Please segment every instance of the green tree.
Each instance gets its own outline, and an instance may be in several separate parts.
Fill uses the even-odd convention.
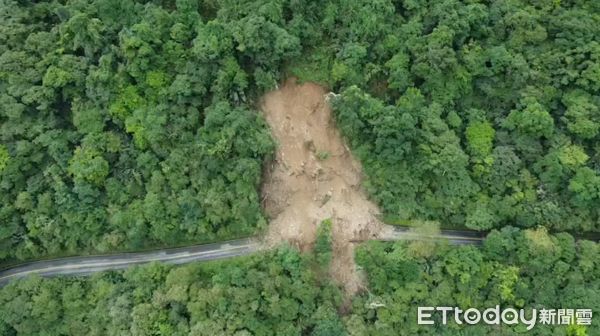
[[[466,129],[466,133],[467,143],[470,149],[475,156],[484,158],[490,155],[493,147],[493,141],[495,133],[494,129],[489,122],[470,122]]]
[[[545,137],[547,138],[551,136],[554,130],[554,120],[547,110],[539,103],[535,100],[527,99],[524,103],[525,105],[523,109],[519,110],[512,110],[506,119],[504,125],[509,129],[515,129],[525,134],[535,137]]]
[[[327,267],[331,261],[332,253],[332,236],[331,238],[332,223],[331,219],[325,219],[318,225],[316,239],[314,246],[314,252],[317,262],[323,267]]]
[[[6,167],[9,163],[10,158],[9,153],[6,147],[2,145],[0,147],[0,172],[2,172]]]
[[[573,194],[573,204],[580,207],[586,207],[596,200],[600,198],[600,176],[593,170],[587,167],[584,167],[577,170],[575,176],[569,181],[569,189]]]

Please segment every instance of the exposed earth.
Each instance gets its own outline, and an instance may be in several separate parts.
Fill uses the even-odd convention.
[[[368,200],[361,188],[361,167],[348,150],[335,126],[330,107],[326,101],[327,90],[313,83],[297,84],[295,79],[290,79],[280,88],[265,95],[261,103],[261,108],[278,144],[275,159],[267,170],[262,192],[263,206],[271,220],[265,243],[270,246],[286,241],[304,251],[310,250],[315,242],[317,227],[321,221],[331,218],[332,224],[333,255],[330,272],[333,279],[343,286],[348,294],[353,294],[362,289],[364,281],[354,262],[354,241],[377,238],[383,234],[384,226],[377,218],[378,208]]]

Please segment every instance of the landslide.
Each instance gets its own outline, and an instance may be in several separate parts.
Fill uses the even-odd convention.
[[[268,93],[262,98],[261,108],[278,144],[275,158],[268,168],[262,190],[263,206],[270,219],[270,225],[265,239],[267,246],[274,246],[285,241],[306,251],[311,249],[315,241],[317,228],[320,222],[328,218],[332,220],[332,241],[333,253],[329,274],[351,295],[364,288],[364,280],[354,261],[354,247],[356,241],[377,238],[383,234],[384,226],[377,218],[378,210],[367,198],[361,187],[362,174],[360,164],[352,156],[337,130],[326,97],[328,92],[322,87],[313,83],[298,84],[292,77],[276,90]]]

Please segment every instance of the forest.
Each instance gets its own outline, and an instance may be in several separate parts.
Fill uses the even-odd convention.
[[[11,284],[0,291],[0,335],[165,335],[208,335],[300,335],[309,331],[315,336],[344,335],[344,327],[336,310],[341,301],[340,289],[326,282],[321,282],[309,267],[310,261],[293,249],[282,248],[276,251],[235,260],[208,264],[197,263],[175,268],[157,263],[130,269],[124,272],[112,272],[95,275],[91,278],[67,278],[45,279],[31,277],[24,281]]]
[[[500,230],[492,230],[480,248],[473,246],[456,246],[419,241],[409,242],[368,242],[357,253],[357,261],[366,271],[369,281],[369,293],[355,299],[351,313],[345,320],[350,335],[545,335],[594,336],[600,331],[600,321],[594,317],[591,325],[544,325],[538,320],[536,325],[531,331],[527,331],[524,324],[491,326],[481,323],[474,325],[459,325],[450,320],[448,325],[417,325],[417,306],[476,307],[482,309],[495,306],[531,309],[562,309],[600,306],[600,251],[598,243],[584,240],[575,241],[573,237],[566,233],[550,234],[544,228],[523,230],[513,227],[505,227]]]
[[[481,247],[425,242],[365,242],[355,255],[369,286],[349,301],[323,270],[331,258],[325,226],[312,253],[303,254],[288,246],[233,260],[175,267],[155,264],[86,277],[28,278],[0,289],[0,335],[365,335],[518,335],[524,331],[518,326],[450,326],[434,328],[416,325],[415,309],[418,305],[503,306],[535,308],[595,308],[600,306],[600,251],[597,243],[576,238],[582,233],[600,233],[600,2],[584,0],[116,0],[0,0],[0,264],[56,256],[140,249],[219,240],[256,234],[267,226],[259,193],[264,164],[272,157],[276,145],[257,107],[260,96],[291,76],[328,87],[337,125],[366,174],[364,186],[389,223],[438,222],[445,228],[458,227],[490,232]],[[537,326],[532,335],[598,336],[600,321],[596,316],[591,326]]]
[[[339,96],[334,102],[338,124],[361,161],[369,177],[367,188],[389,217],[400,222],[416,218],[440,221],[443,226],[487,230],[509,225],[530,228],[542,225],[554,231],[598,231],[600,227],[600,135],[599,87],[600,82],[599,3],[587,1],[431,1],[427,5],[405,0],[400,10],[387,1],[379,1],[380,7],[356,21],[350,13],[358,9],[353,5],[336,7],[338,15],[331,28],[340,48],[331,60],[331,82]],[[378,24],[369,26],[363,20]]]
[[[156,263],[120,271],[100,273],[88,278],[63,277],[46,279],[31,277],[0,289],[0,335],[131,335],[138,336],[165,335],[237,335],[383,336],[442,335],[523,335],[524,324],[512,326],[459,325],[455,324],[431,326],[417,325],[416,312],[418,306],[494,307],[498,305],[522,308],[595,308],[600,306],[600,245],[590,241],[576,241],[567,233],[552,235],[544,229],[526,230],[510,227],[492,231],[481,248],[432,242],[368,242],[357,251],[357,261],[367,274],[369,290],[346,303],[339,288],[330,282],[326,274],[328,255],[327,227],[323,226],[313,253],[299,254],[297,250],[287,247],[239,259],[174,267]],[[527,335],[595,336],[600,328],[600,320],[592,317],[592,325],[536,325]]]
[[[94,251],[99,252],[215,240],[253,234],[265,226],[257,192],[263,162],[273,153],[274,143],[255,103],[258,96],[288,75],[322,83],[339,95],[333,101],[337,122],[367,174],[366,188],[391,223],[420,219],[440,221],[444,227],[465,227],[478,230],[515,226],[525,228],[544,226],[553,231],[598,232],[600,192],[600,124],[599,3],[587,1],[341,1],[195,1],[71,0],[33,2],[3,1],[0,16],[0,221],[0,260],[25,259]]]
[[[217,14],[210,3],[202,5],[196,1],[177,1],[177,5],[115,0],[94,1],[3,2],[0,17],[0,203],[0,260],[25,259],[93,251],[101,252],[216,240],[252,234],[265,225],[257,193],[263,160],[273,151],[274,144],[264,122],[251,105],[252,92],[273,86],[279,76],[278,65],[283,58],[297,52],[298,42],[276,25],[262,18],[242,18],[236,10],[219,10],[218,19],[208,20]],[[276,47],[276,52],[265,53],[266,48]],[[278,40],[261,39],[262,33]]]

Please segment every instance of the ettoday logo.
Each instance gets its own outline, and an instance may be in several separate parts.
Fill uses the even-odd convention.
[[[455,307],[418,307],[418,324],[423,325],[434,325],[436,322],[434,315],[439,314],[441,317],[441,324],[445,326],[452,317],[458,325],[467,324],[474,325],[482,322],[489,325],[495,325],[504,324],[508,325],[525,324],[527,330],[531,330],[538,323],[542,324],[561,325],[577,324],[582,325],[590,325],[592,318],[592,309],[531,309],[529,313],[522,309],[507,308],[501,310],[499,304],[494,307],[486,309],[482,311],[476,308],[469,308],[465,310]]]

